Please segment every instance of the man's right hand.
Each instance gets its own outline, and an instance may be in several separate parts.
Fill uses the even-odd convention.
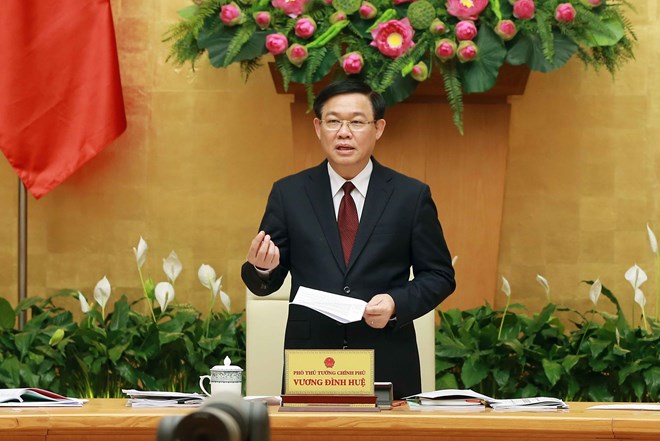
[[[258,269],[264,271],[270,271],[276,268],[279,264],[280,255],[278,247],[271,241],[271,237],[261,230],[252,241],[247,256],[247,261],[253,265]]]

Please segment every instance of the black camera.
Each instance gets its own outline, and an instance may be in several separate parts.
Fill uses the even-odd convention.
[[[207,398],[199,409],[185,416],[167,416],[162,418],[157,429],[157,441],[270,441],[270,432],[267,407],[264,402],[256,401],[247,401],[238,395],[230,394],[222,395],[224,396]]]

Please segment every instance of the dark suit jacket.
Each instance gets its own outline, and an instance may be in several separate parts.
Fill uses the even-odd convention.
[[[395,399],[421,392],[420,367],[413,320],[432,310],[454,290],[455,284],[451,260],[428,186],[381,165],[372,158],[374,166],[354,246],[348,266],[344,263],[339,232],[335,215],[326,161],[317,166],[279,180],[273,186],[260,228],[270,235],[280,251],[280,264],[265,281],[258,274],[253,266],[246,262],[242,269],[243,280],[254,294],[264,296],[272,293],[280,288],[288,272],[292,274],[291,301],[302,286],[361,299],[368,302],[375,294],[389,293],[396,303],[396,320],[384,329],[373,329],[363,321],[343,325],[311,309],[290,304],[285,339],[285,349],[330,349],[346,347],[353,349],[375,349],[375,380],[393,382]],[[409,282],[411,265],[415,278]]]

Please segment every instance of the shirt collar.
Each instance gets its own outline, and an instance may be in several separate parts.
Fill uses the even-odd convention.
[[[367,164],[360,173],[350,180],[354,185],[359,193],[364,197],[366,197],[369,182],[373,169],[373,164],[370,158]],[[329,162],[327,164],[328,172],[330,179],[331,190],[333,196],[338,193],[343,185],[347,180],[340,176],[332,167]]]

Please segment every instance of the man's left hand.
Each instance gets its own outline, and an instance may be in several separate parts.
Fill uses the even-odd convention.
[[[377,329],[381,329],[385,327],[396,312],[396,306],[394,300],[389,294],[384,293],[382,294],[377,294],[367,303],[363,317],[366,323],[371,327]]]

